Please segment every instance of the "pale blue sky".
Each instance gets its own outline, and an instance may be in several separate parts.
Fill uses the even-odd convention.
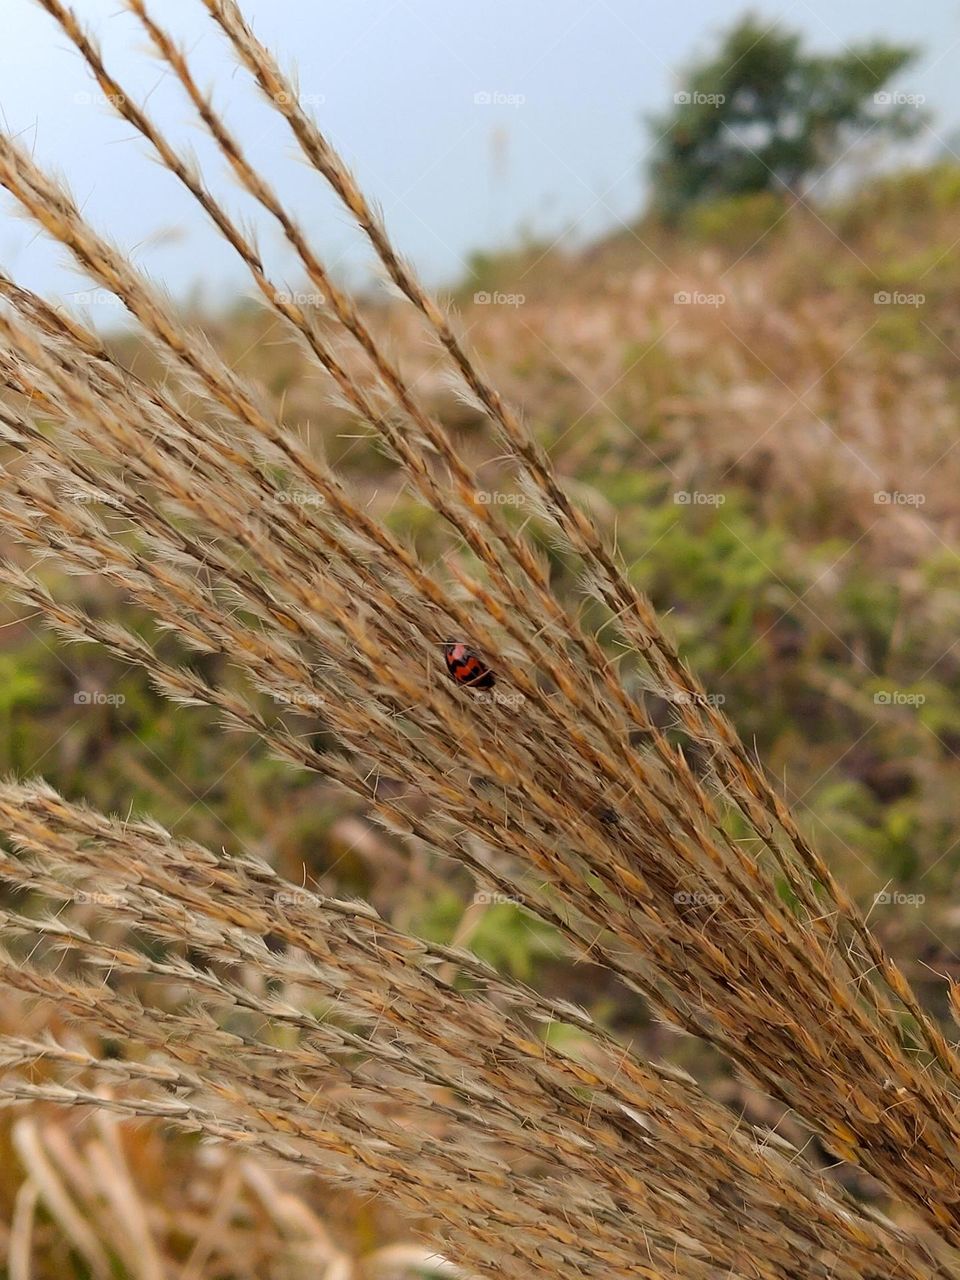
[[[642,200],[639,162],[648,140],[640,118],[665,107],[682,84],[681,67],[742,10],[723,0],[674,0],[668,5],[625,0],[493,0],[473,5],[432,0],[244,0],[245,12],[285,66],[296,65],[302,93],[371,196],[381,201],[398,244],[433,282],[457,279],[470,250],[506,243],[526,227],[540,236],[593,236],[635,215]],[[141,263],[180,294],[199,281],[213,302],[244,288],[242,272],[175,183],[148,158],[145,143],[130,141],[131,129],[94,100],[85,70],[53,23],[31,0],[3,0],[3,40],[0,46],[0,100],[7,128],[25,134],[40,160],[63,172],[91,219],[126,248],[137,246]],[[298,161],[284,123],[265,108],[196,0],[153,0],[154,11],[191,49],[201,83],[211,83],[232,126],[247,139],[250,153],[288,196],[326,255],[353,279],[362,279],[368,254],[320,181]],[[801,29],[822,50],[876,36],[921,45],[925,54],[898,87],[926,97],[937,132],[921,145],[932,154],[960,133],[960,0],[843,0],[766,0],[751,7],[761,18]],[[182,98],[147,52],[145,37],[117,0],[76,0],[75,9],[102,38],[109,65],[202,160],[210,184],[262,228],[261,244],[276,273],[294,275],[276,233],[236,191]],[[0,197],[0,263],[30,285],[67,294],[85,287],[58,265],[63,255],[40,242]],[[474,101],[482,92],[494,96],[490,105]],[[149,242],[174,228],[179,234]]]

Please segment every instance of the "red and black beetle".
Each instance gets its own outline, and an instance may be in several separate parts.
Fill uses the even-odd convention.
[[[494,687],[495,678],[493,673],[472,649],[462,642],[446,642],[442,648],[449,676],[457,683],[472,688],[485,690]]]

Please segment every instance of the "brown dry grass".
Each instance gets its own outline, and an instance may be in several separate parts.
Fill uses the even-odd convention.
[[[370,806],[393,833],[461,860],[482,887],[518,899],[675,1025],[705,1040],[818,1134],[835,1157],[859,1165],[948,1246],[960,1245],[958,1058],[723,714],[703,689],[589,517],[567,494],[542,446],[483,374],[442,311],[395,254],[380,221],[231,0],[206,0],[209,11],[315,168],[345,203],[505,451],[511,483],[527,496],[641,668],[644,687],[672,706],[682,735],[708,765],[698,774],[621,677],[594,630],[557,598],[543,551],[482,494],[484,487],[445,426],[425,404],[198,90],[185,57],[139,0],[128,0],[246,189],[274,217],[327,306],[307,311],[269,276],[251,241],[103,63],[97,47],[59,0],[40,0],[81,52],[104,91],[240,254],[266,303],[289,326],[344,408],[381,441],[421,503],[447,521],[451,551],[432,565],[395,535],[84,217],[70,197],[10,138],[0,138],[0,182],[97,283],[120,296],[163,362],[163,382],[146,383],[112,359],[94,333],[4,278],[0,363],[10,398],[0,411],[5,438],[26,460],[6,467],[0,509],[17,539],[72,571],[106,578],[192,651],[226,656],[238,681],[217,686],[147,637],[55,598],[36,567],[4,570],[18,596],[70,639],[93,640],[144,669],[170,698],[218,708],[227,724],[259,734],[283,760],[326,776]],[[124,1047],[119,1057],[8,1036],[3,1045],[7,1097],[99,1106],[156,1118],[388,1195],[412,1217],[430,1215],[458,1261],[504,1274],[854,1276],[954,1274],[921,1230],[909,1236],[858,1211],[793,1153],[741,1125],[687,1079],[616,1046],[584,1015],[509,983],[462,952],[429,947],[358,905],[324,900],[279,883],[268,870],[179,843],[147,824],[115,824],[36,785],[9,784],[2,795],[3,822],[19,855],[3,861],[3,878],[58,904],[103,894],[112,927],[88,930],[72,917],[7,912],[4,980]],[[452,687],[441,672],[441,643],[454,635],[476,645],[498,674],[493,698]],[[530,1029],[546,1020],[576,1030],[578,1054],[552,1053]],[[32,1180],[17,1225],[21,1242],[41,1191]],[[50,965],[64,950],[77,966]],[[91,982],[90,965],[115,976]]]

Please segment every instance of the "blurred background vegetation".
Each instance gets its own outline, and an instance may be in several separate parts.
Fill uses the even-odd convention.
[[[935,1009],[944,973],[960,980],[957,796],[960,792],[960,381],[959,163],[953,157],[921,168],[898,163],[826,199],[816,185],[860,136],[885,137],[896,150],[919,128],[919,108],[887,88],[912,51],[878,44],[814,59],[791,34],[763,36],[747,17],[689,75],[681,100],[650,125],[660,139],[652,159],[654,201],[631,225],[574,253],[533,239],[503,252],[479,252],[450,295],[496,384],[530,416],[570,490],[597,515],[635,582],[648,592],[712,695],[723,704],[907,975]],[[212,713],[168,705],[139,674],[94,648],[66,646],[9,603],[0,635],[0,768],[22,776],[39,773],[64,794],[119,813],[146,812],[182,836],[267,858],[288,878],[339,896],[364,896],[408,930],[439,940],[463,939],[490,963],[551,993],[580,1002],[652,1057],[668,1056],[759,1120],[780,1118],[699,1044],[674,1039],[598,969],[567,963],[550,931],[513,904],[477,905],[468,876],[449,862],[409,852],[317,776],[298,775],[272,760],[260,742],[222,732]],[[258,307],[242,302],[198,318],[224,353],[339,465],[355,487],[432,561],[449,547],[447,535],[407,492],[374,442],[331,407],[299,350]],[[397,305],[370,297],[371,315],[512,519],[526,524],[554,559],[559,591],[586,613],[590,600],[551,547],[523,493],[510,493],[484,420],[453,397],[413,318]],[[72,577],[56,590],[135,629],[150,625],[101,581]],[[133,335],[120,333],[112,341],[127,363],[149,372],[153,358]],[[218,657],[192,658],[215,683],[232,680]],[[16,1193],[17,1177],[0,1179],[0,1218]],[[630,655],[609,649],[630,679]]]

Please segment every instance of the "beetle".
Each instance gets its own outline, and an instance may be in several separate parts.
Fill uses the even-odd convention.
[[[491,670],[469,646],[462,642],[451,641],[444,644],[443,651],[448,673],[455,682],[466,687],[485,690],[494,687],[495,677]]]

